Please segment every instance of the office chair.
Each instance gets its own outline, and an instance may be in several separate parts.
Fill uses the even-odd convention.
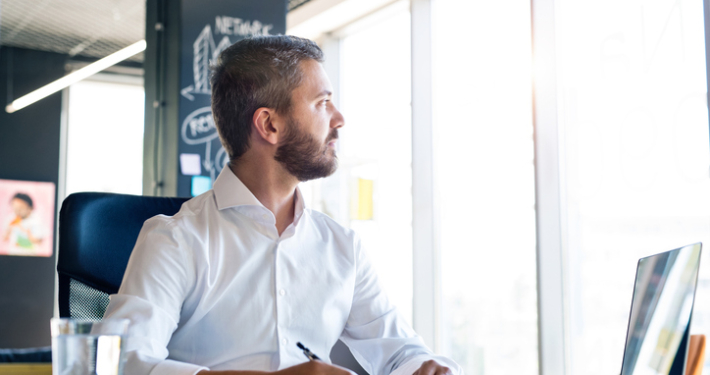
[[[65,199],[62,205],[59,220],[59,244],[57,269],[58,275],[58,297],[60,317],[101,320],[109,301],[109,295],[117,292],[130,256],[141,228],[146,220],[159,214],[174,215],[188,198],[170,198],[87,192],[72,194]]]

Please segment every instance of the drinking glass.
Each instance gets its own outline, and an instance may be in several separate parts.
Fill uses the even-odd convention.
[[[52,345],[52,375],[123,375],[124,352],[125,340],[129,323],[128,319],[109,319],[101,321],[81,320],[52,318],[51,323]]]

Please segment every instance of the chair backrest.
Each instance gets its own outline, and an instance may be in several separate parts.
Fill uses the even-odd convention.
[[[59,221],[58,280],[59,304],[60,316],[83,319],[101,319],[108,304],[108,296],[118,291],[129,258],[144,221],[159,214],[174,215],[188,198],[174,198],[139,196],[105,193],[76,193],[67,197],[62,204]]]

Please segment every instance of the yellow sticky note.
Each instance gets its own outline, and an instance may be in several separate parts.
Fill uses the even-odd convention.
[[[374,181],[372,180],[359,178],[357,186],[357,210],[354,219],[359,220],[373,220],[373,187]]]

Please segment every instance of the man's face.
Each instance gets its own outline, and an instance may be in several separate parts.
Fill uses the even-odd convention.
[[[27,203],[23,200],[15,198],[11,200],[11,206],[15,214],[16,215],[23,219],[27,218],[30,214],[32,210]]]
[[[344,125],[343,115],[336,109],[331,100],[332,94],[331,84],[320,63],[313,60],[308,60],[301,63],[301,68],[304,75],[303,83],[292,92],[292,106],[284,136],[276,152],[275,157],[288,171],[300,181],[304,181],[329,176],[337,169],[337,158],[335,154],[335,143],[338,136],[337,129]]]

